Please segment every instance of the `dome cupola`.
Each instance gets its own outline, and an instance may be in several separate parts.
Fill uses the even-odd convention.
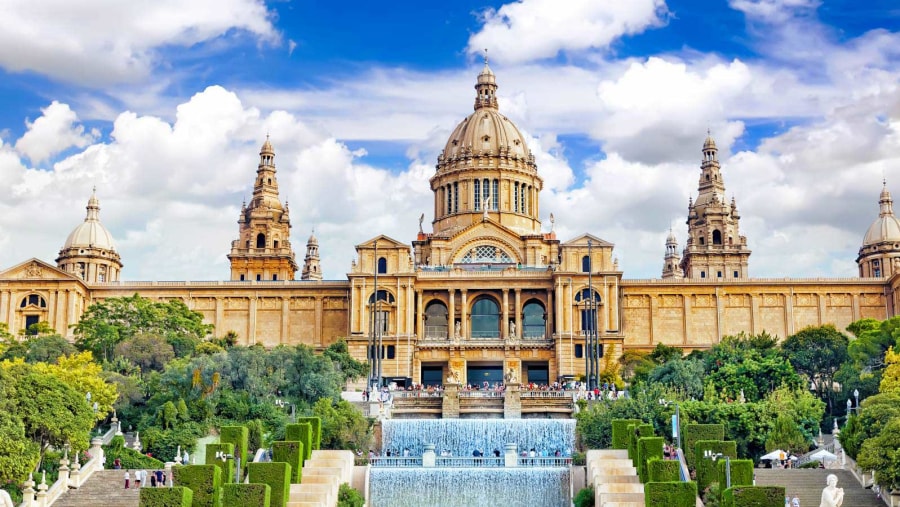
[[[890,277],[900,272],[900,222],[894,214],[893,209],[893,200],[884,180],[879,199],[880,210],[879,215],[867,230],[857,260],[860,277]]]
[[[89,282],[97,282],[118,281],[122,264],[111,234],[101,223],[99,214],[100,208],[95,187],[86,207],[87,212],[84,221],[75,228],[68,236],[62,248],[56,261],[59,268]]]

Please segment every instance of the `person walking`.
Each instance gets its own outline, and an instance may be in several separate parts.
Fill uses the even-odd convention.
[[[124,489],[129,489],[130,487],[130,482],[131,478],[130,471],[127,470],[124,475]]]

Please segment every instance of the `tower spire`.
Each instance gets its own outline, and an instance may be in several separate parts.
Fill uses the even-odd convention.
[[[475,111],[484,108],[489,108],[498,109],[498,104],[496,96],[496,92],[498,87],[496,83],[496,77],[488,64],[487,49],[485,49],[484,62],[484,66],[480,74],[478,75],[475,87],[476,91],[476,98],[474,107]]]

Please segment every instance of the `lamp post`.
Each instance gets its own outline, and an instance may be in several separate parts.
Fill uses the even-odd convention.
[[[220,459],[223,463],[230,459],[235,459],[235,483],[240,483],[240,455],[226,453],[222,451],[217,451],[215,455],[215,459]]]
[[[853,393],[855,400],[856,405],[856,409],[857,415],[859,412],[859,393],[858,389],[854,389]]]
[[[704,457],[710,459],[715,463],[718,458],[725,457],[726,489],[731,487],[730,460],[730,456],[724,455],[721,453],[715,453],[709,449],[704,452]]]
[[[599,361],[598,338],[596,326],[597,316],[597,307],[593,289],[592,276],[593,269],[592,264],[592,240],[588,239],[587,243],[588,249],[588,270],[589,278],[587,310],[587,332],[585,337],[586,345],[586,362],[588,389],[593,390],[597,387],[599,374]]]
[[[847,422],[849,422],[849,418],[851,414],[852,408],[852,400],[848,398],[847,401]]]
[[[274,404],[280,408],[284,408],[289,406],[290,410],[291,421],[292,423],[296,422],[295,417],[295,405],[290,402],[286,402],[280,399],[276,399]]]
[[[374,285],[373,300],[370,312],[371,314],[371,330],[369,342],[370,358],[372,362],[370,373],[370,383],[376,383],[372,391],[380,390],[382,382],[381,345],[381,326],[379,309],[380,305],[378,290],[379,261],[377,251],[378,241],[374,240]]]

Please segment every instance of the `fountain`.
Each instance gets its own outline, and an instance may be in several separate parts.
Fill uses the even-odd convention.
[[[546,464],[546,460],[522,458],[526,466],[502,466],[498,460],[463,460],[463,466],[454,465],[433,467],[409,466],[372,466],[369,473],[369,505],[376,507],[449,506],[499,504],[507,506],[567,506],[571,504],[570,470],[568,466],[533,466]],[[478,449],[486,456],[494,456],[494,450],[505,451],[516,447],[519,452],[534,449],[536,456],[555,456],[557,449],[562,456],[570,455],[574,446],[575,421],[559,419],[410,419],[406,420],[384,420],[382,430],[383,451],[391,450],[394,456],[408,450],[410,456],[421,456],[428,446],[429,453],[435,450],[444,456],[471,457],[473,450]]]

